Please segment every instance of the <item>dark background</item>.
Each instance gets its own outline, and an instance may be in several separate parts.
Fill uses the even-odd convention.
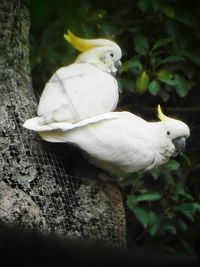
[[[159,247],[169,251],[197,254],[200,246],[200,165],[199,161],[200,155],[200,88],[199,84],[200,76],[200,1],[174,0],[118,0],[102,1],[82,0],[77,1],[67,0],[54,1],[44,0],[32,0],[30,5],[31,19],[31,33],[30,37],[31,51],[31,66],[34,90],[38,99],[47,81],[58,68],[74,62],[77,52],[63,39],[63,34],[69,29],[78,36],[85,38],[106,38],[116,41],[123,50],[123,72],[118,78],[120,90],[120,101],[117,110],[128,110],[148,120],[156,120],[156,105],[161,104],[166,115],[186,121],[191,130],[191,136],[188,141],[187,150],[184,154],[148,174],[138,173],[120,179],[124,192],[125,205],[127,206],[127,224],[128,228],[127,237],[130,246],[135,245]]]

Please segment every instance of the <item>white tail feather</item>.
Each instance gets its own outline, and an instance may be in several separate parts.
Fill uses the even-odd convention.
[[[101,121],[106,120],[115,119],[117,118],[117,114],[114,112],[109,112],[111,113],[107,113],[96,116],[80,121],[76,123],[60,122],[54,122],[49,124],[41,125],[40,122],[40,118],[38,117],[36,117],[26,120],[24,124],[23,123],[23,127],[27,128],[27,129],[39,132],[46,131],[51,131],[55,130],[66,131],[71,130],[75,128],[78,128]]]

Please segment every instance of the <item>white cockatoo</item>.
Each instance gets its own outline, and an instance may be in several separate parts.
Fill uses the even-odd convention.
[[[40,99],[37,114],[38,125],[47,125],[54,122],[68,122],[72,123],[100,114],[112,111],[114,110],[118,102],[118,86],[117,81],[114,77],[119,69],[121,64],[120,60],[122,55],[120,47],[115,42],[104,39],[83,39],[77,37],[69,31],[64,35],[65,39],[75,48],[81,52],[74,63],[70,65],[57,70],[46,84]]]
[[[160,106],[158,106],[158,116],[161,121],[155,122],[149,122],[129,112],[112,112],[93,117],[74,124],[59,123],[53,123],[46,126],[41,126],[37,129],[37,124],[30,129],[37,131],[42,139],[51,142],[71,143],[76,145],[86,152],[92,162],[99,167],[114,174],[119,174],[150,170],[168,161],[170,157],[175,156],[184,149],[186,140],[189,136],[190,132],[189,127],[183,122],[179,120],[170,118],[164,115],[161,110]]]

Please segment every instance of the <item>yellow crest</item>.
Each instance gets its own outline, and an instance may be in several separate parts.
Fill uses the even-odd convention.
[[[170,118],[171,117],[167,117],[167,116],[163,114],[160,104],[159,104],[157,108],[157,114],[158,118],[162,121],[169,120]]]
[[[90,48],[94,48],[96,46],[92,40],[91,40],[80,38],[76,36],[69,30],[68,30],[67,34],[64,34],[64,38],[75,48],[79,51],[83,52],[92,49]]]

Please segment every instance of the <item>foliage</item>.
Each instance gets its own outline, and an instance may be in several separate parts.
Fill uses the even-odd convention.
[[[136,82],[132,84],[131,90],[140,93],[147,91],[154,96],[159,95],[163,101],[167,101],[176,93],[180,98],[187,96],[192,87],[198,84],[198,76],[200,60],[199,53],[199,48],[196,44],[199,40],[199,34],[197,28],[197,22],[200,14],[197,12],[196,17],[192,17],[191,10],[191,4],[187,5],[190,10],[187,12],[186,6],[177,4],[176,1],[160,1],[138,0],[137,5],[138,9],[134,27],[130,28],[134,35],[131,40],[135,55],[124,63],[124,70],[130,72],[127,76],[131,77],[131,73],[136,75]]]
[[[199,213],[200,209],[200,188],[199,175],[200,167],[199,163],[200,147],[199,135],[200,125],[199,107],[200,93],[198,86],[200,81],[200,35],[199,31],[200,25],[200,3],[196,0],[187,1],[165,0],[119,0],[103,1],[79,0],[78,2],[70,0],[52,1],[31,0],[31,59],[34,89],[37,95],[39,95],[45,83],[57,68],[73,62],[78,53],[63,39],[63,34],[68,28],[80,36],[91,38],[99,37],[113,39],[123,48],[123,72],[119,80],[121,96],[119,105],[120,109],[127,109],[142,116],[147,119],[155,119],[155,106],[159,103],[169,108],[164,110],[170,115],[178,117],[190,124],[192,132],[187,149],[187,155],[183,156],[148,174],[141,173],[133,175],[123,179],[123,184],[127,193],[127,205],[131,212],[128,212],[129,222],[128,221],[129,234],[136,244],[151,244],[167,247],[174,250],[185,250],[191,253],[197,249],[200,221]]]
[[[194,253],[192,246],[189,242],[185,243],[183,236],[194,223],[195,221],[195,217],[199,216],[200,208],[200,195],[196,196],[192,195],[189,189],[186,185],[186,181],[178,161],[174,160],[170,160],[169,162],[159,168],[152,170],[148,176],[143,173],[136,174],[132,176],[130,182],[130,177],[123,179],[124,185],[131,184],[127,198],[127,207],[133,212],[135,216],[132,221],[136,228],[138,223],[142,224],[143,228],[143,232],[146,236],[147,232],[152,237],[157,238],[157,243],[166,248],[172,250],[171,242],[173,242],[173,236],[176,236],[176,241],[179,246],[185,249],[189,253]],[[168,238],[164,241],[167,235],[171,235],[171,238]],[[153,240],[148,240],[148,242],[152,242]]]

